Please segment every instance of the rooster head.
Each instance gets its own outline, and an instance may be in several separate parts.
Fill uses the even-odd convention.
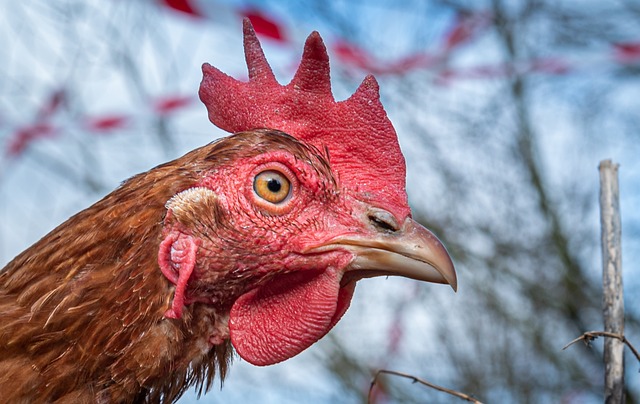
[[[214,125],[234,134],[209,146],[205,159],[208,168],[198,169],[198,181],[169,200],[158,261],[165,276],[176,285],[172,306],[164,316],[179,320],[184,307],[199,301],[219,308],[228,314],[228,335],[239,356],[255,365],[274,364],[298,354],[326,334],[348,309],[357,281],[366,277],[396,275],[458,287],[452,261],[442,243],[430,232],[412,219],[405,189],[405,164],[394,129],[379,99],[378,83],[369,75],[348,100],[335,102],[331,90],[328,53],[319,34],[314,32],[307,38],[300,66],[291,82],[284,86],[277,83],[250,22],[244,21],[244,46],[250,81],[241,83],[206,63],[199,94]],[[227,335],[220,330],[209,340],[214,344]]]

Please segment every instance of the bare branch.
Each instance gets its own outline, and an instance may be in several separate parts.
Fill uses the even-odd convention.
[[[561,349],[565,350],[572,345],[579,341],[583,340],[588,347],[590,342],[594,340],[598,337],[603,337],[614,338],[619,340],[628,346],[631,351],[640,363],[640,354],[638,351],[624,335],[603,331],[590,331],[584,333],[580,336],[570,342]]]
[[[464,393],[459,392],[454,390],[439,386],[417,377],[412,375],[396,371],[383,369],[377,371],[372,381],[369,390],[367,403],[371,403],[373,389],[377,382],[377,380],[380,374],[387,374],[406,378],[412,380],[413,383],[419,383],[439,391],[444,392],[464,400],[477,404],[483,404],[480,401]]]

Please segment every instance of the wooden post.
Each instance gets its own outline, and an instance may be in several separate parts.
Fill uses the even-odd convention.
[[[624,335],[624,311],[621,252],[621,223],[619,205],[618,164],[614,164],[609,160],[602,160],[599,165],[600,177],[600,200],[603,276],[603,312],[605,331]],[[614,338],[606,338],[604,344],[605,384],[605,404],[621,404],[625,402],[624,391],[624,342]]]

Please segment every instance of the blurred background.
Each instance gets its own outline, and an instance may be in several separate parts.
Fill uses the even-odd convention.
[[[236,78],[247,78],[242,51],[241,19],[248,16],[252,20],[279,81],[286,84],[297,67],[305,38],[313,29],[321,32],[330,53],[335,98],[347,99],[367,73],[374,73],[380,82],[382,100],[397,131],[408,165],[408,193],[414,216],[442,239],[457,263],[459,293],[443,286],[419,284],[401,279],[362,280],[349,313],[327,337],[291,361],[261,369],[237,359],[221,391],[218,384],[199,402],[366,403],[372,377],[379,368],[401,371],[472,395],[485,402],[518,403],[595,403],[603,400],[602,339],[587,348],[580,343],[563,351],[561,347],[587,330],[603,330],[598,184],[598,162],[608,157],[619,163],[627,339],[640,346],[640,64],[640,1],[599,1],[504,0],[484,1],[300,0],[296,1],[204,0],[29,0],[0,3],[0,266],[73,214],[98,200],[125,179],[226,134],[209,123],[204,106],[196,98],[203,62],[209,62]],[[446,403],[455,399],[405,379],[380,376],[371,402]],[[628,402],[640,400],[639,364],[626,350]],[[181,403],[196,402],[196,391],[183,396]]]

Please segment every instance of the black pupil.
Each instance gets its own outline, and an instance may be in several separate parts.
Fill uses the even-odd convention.
[[[267,182],[267,187],[271,192],[276,193],[280,191],[282,187],[282,186],[281,182],[277,179],[273,178],[269,178]]]

